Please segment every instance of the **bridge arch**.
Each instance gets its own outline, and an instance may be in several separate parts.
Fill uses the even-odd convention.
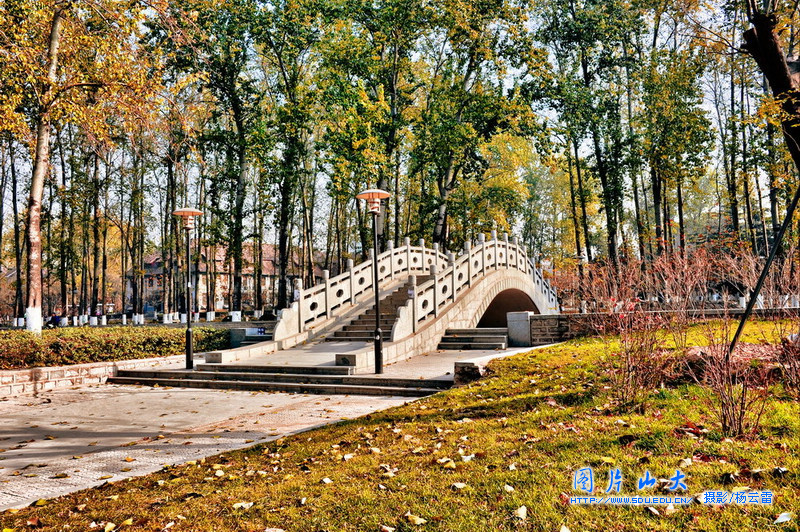
[[[507,313],[511,312],[524,311],[534,312],[539,314],[540,312],[529,295],[525,291],[518,288],[508,288],[497,294],[488,304],[478,320],[477,327],[507,327],[508,323],[507,317]]]

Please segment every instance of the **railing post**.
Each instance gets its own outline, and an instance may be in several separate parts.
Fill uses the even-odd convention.
[[[436,264],[438,266],[439,245],[438,243],[434,243],[433,246],[433,260],[432,264]]]
[[[518,239],[515,235],[511,237],[511,242],[515,249],[515,253],[516,261],[515,268],[519,270],[520,262],[520,256],[518,246]]]
[[[465,244],[465,252],[467,256],[467,264],[468,282],[468,286],[472,287],[472,267],[473,269],[472,261],[471,248],[471,244],[468,240]]]
[[[486,267],[486,251],[485,234],[481,233],[478,240],[481,248],[481,268],[480,272],[481,276],[485,275]]]
[[[499,268],[498,245],[497,231],[492,229],[491,234],[491,241],[493,242],[494,252],[494,268],[497,269]]]
[[[389,261],[390,279],[395,279],[394,270],[394,244],[392,240],[387,243],[387,248],[389,252]]]
[[[434,316],[438,316],[438,304],[439,286],[437,274],[437,265],[434,263],[431,264],[430,272],[433,277],[433,304]]]
[[[426,271],[427,267],[425,261],[426,258],[425,241],[422,237],[419,241],[419,246],[421,249],[420,254],[421,252],[421,259],[420,268],[422,271]]]
[[[331,318],[330,290],[329,270],[325,269],[327,270],[323,270],[323,280],[325,284],[324,298],[325,302],[325,312],[326,318]]]
[[[509,254],[509,237],[508,233],[504,233],[505,255],[505,267],[508,268],[510,263]]]
[[[410,275],[409,278],[411,285],[410,289],[411,293],[410,301],[411,299],[412,317],[413,326],[412,328],[414,334],[417,330],[417,307],[416,303],[417,293],[417,275]]]
[[[354,265],[353,259],[347,259],[347,268],[349,272],[350,297],[350,304],[356,304],[355,288],[354,283],[354,277],[353,273]]]
[[[298,295],[296,300],[298,305],[298,333],[302,333],[304,329],[303,297],[303,290],[302,279],[298,278],[295,281],[295,289]]]
[[[404,245],[406,248],[406,269],[410,274],[411,268],[411,253],[410,238],[405,236],[404,241]]]
[[[451,270],[451,280],[450,297],[452,301],[455,301],[456,289],[455,261],[455,257],[452,252],[448,252],[447,257],[448,255],[448,260],[449,266],[448,266]]]

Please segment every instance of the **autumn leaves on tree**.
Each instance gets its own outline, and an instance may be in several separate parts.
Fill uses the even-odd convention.
[[[313,284],[320,268],[336,273],[369,250],[369,216],[353,196],[363,188],[377,186],[393,192],[379,219],[380,245],[423,238],[454,250],[483,231],[520,231],[532,253],[564,268],[603,258],[613,265],[629,256],[650,260],[705,240],[744,242],[758,254],[770,247],[795,187],[788,161],[797,160],[795,82],[784,54],[794,50],[794,12],[774,3],[723,4],[710,11],[695,3],[586,1],[524,3],[505,0],[422,2],[415,0],[354,0],[133,2],[8,0],[0,6],[0,159],[4,198],[11,200],[14,231],[1,241],[14,248],[1,261],[26,272],[3,305],[26,308],[29,328],[41,328],[41,312],[104,312],[110,299],[142,313],[145,257],[157,251],[163,266],[163,312],[181,310],[183,245],[170,210],[187,204],[207,211],[192,242],[192,262],[216,284],[218,252],[232,281],[224,305],[237,312],[289,305],[292,280]],[[247,270],[264,276],[267,260],[274,260],[276,290],[246,285]],[[762,71],[771,91],[765,96]]]

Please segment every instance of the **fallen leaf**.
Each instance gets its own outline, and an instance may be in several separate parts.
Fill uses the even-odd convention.
[[[236,509],[247,509],[251,508],[254,504],[254,502],[240,502],[233,504],[233,508]]]
[[[120,526],[128,526],[133,525],[133,520],[132,518],[128,518],[120,523]]]
[[[649,506],[645,508],[648,512],[655,516],[660,516],[660,513],[656,508]]]
[[[409,512],[407,512],[404,516],[410,523],[416,525],[420,525],[424,524],[428,521],[418,516],[414,515]]]
[[[569,528],[564,525],[562,525],[559,531],[560,532],[571,532]]]
[[[693,462],[691,458],[685,458],[679,461],[678,467],[682,469],[691,466]]]
[[[44,527],[44,525],[38,517],[34,517],[29,519],[28,519],[26,523],[27,526],[33,528],[40,528]]]
[[[113,475],[104,475],[100,477],[99,476],[98,480],[104,480],[109,479],[113,477]]]
[[[774,524],[780,524],[788,522],[793,518],[793,514],[790,512],[785,512],[780,514],[774,522]]]
[[[514,515],[521,520],[526,520],[527,518],[527,507],[524,505],[514,510]]]
[[[330,478],[326,477],[324,478],[323,478],[321,482],[325,484],[329,484],[333,482]]]
[[[129,456],[124,459],[125,462],[132,462],[136,460],[136,459]]]
[[[104,532],[111,532],[116,529],[116,524],[112,522],[107,522],[104,528]]]
[[[452,488],[458,490],[464,489],[467,485],[466,483],[456,482],[451,485]]]
[[[395,532],[396,529],[394,527],[390,527],[386,525],[381,525],[380,530],[380,532]]]
[[[514,491],[514,488],[511,486],[507,484],[505,484],[503,488],[506,492],[510,493]]]

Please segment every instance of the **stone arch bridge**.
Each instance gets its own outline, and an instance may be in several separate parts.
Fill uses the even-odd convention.
[[[494,231],[488,240],[482,234],[475,245],[468,243],[460,253],[441,252],[436,244],[429,249],[422,240],[414,247],[407,238],[403,246],[392,248],[378,255],[378,286],[381,293],[381,319],[385,342],[383,359],[390,363],[418,354],[434,350],[447,329],[468,329],[478,327],[506,327],[506,312],[530,311],[540,314],[559,314],[559,305],[555,291],[529,258],[523,246],[505,236],[501,241]],[[324,282],[300,292],[298,300],[281,312],[272,336],[277,349],[290,347],[320,336],[333,334],[335,338],[371,341],[374,322],[373,264],[371,259],[354,267],[350,261],[347,271],[331,279],[323,272]],[[338,335],[337,331],[363,316],[365,309],[373,309],[373,313],[358,324],[364,332],[360,335]]]
[[[280,354],[314,349],[315,367],[288,361],[284,373],[303,374],[327,372],[343,375],[373,371],[373,333],[378,312],[384,339],[383,357],[387,365],[421,354],[434,352],[447,332],[484,328],[487,332],[506,326],[507,312],[526,311],[547,315],[559,314],[559,305],[555,291],[529,258],[523,246],[505,236],[500,240],[493,231],[488,239],[482,234],[475,244],[468,243],[459,253],[443,252],[436,245],[427,248],[423,240],[414,246],[406,239],[404,245],[379,253],[377,279],[373,278],[373,260],[356,265],[350,261],[346,271],[332,278],[325,270],[322,283],[300,291],[297,300],[281,312],[273,327],[232,329],[233,349],[205,354],[207,364],[199,364],[195,372],[170,372],[169,379],[164,375],[147,375],[143,372],[124,372],[112,381],[169,384],[180,386],[224,387],[224,370],[240,375],[249,371],[278,372],[277,363],[269,362],[258,367],[247,365],[247,360],[266,355],[277,360]],[[304,376],[302,388],[275,387],[268,388],[312,392],[317,390]],[[373,289],[377,284],[381,304],[375,309]],[[343,393],[362,393],[353,388],[339,386]],[[196,380],[202,373],[202,382]]]

